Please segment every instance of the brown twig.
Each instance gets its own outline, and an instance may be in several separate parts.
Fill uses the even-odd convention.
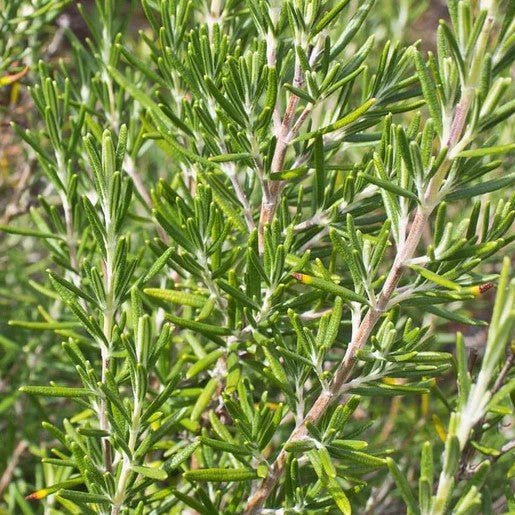
[[[312,111],[314,106],[313,104],[306,106],[295,121],[295,114],[300,98],[292,92],[290,96],[286,110],[281,123],[277,122],[277,109],[274,110],[274,123],[277,139],[271,166],[271,173],[280,173],[283,167],[288,146]],[[258,227],[258,247],[261,254],[264,249],[264,227],[270,224],[274,216],[286,182],[282,181],[263,180],[263,196]],[[313,66],[323,49],[325,38],[321,37],[315,46],[309,49],[309,63]],[[293,81],[293,85],[298,88],[303,87],[304,79],[301,65],[297,61]],[[276,58],[275,49],[275,44],[272,44],[268,57],[268,66],[274,66]]]
[[[9,202],[6,207],[0,219],[0,224],[8,224],[12,218],[26,211],[27,208],[20,206],[20,201],[23,194],[32,175],[35,161],[34,159],[29,159],[28,163],[24,167],[20,177]]]
[[[270,224],[274,216],[280,197],[285,185],[285,181],[277,180],[265,180],[263,184],[263,197],[261,206],[259,223],[258,227],[259,247],[260,252],[263,252],[264,246],[264,232],[265,226]],[[288,136],[293,123],[296,108],[300,98],[292,93],[289,100],[278,135],[275,149],[271,165],[271,173],[278,173],[282,170],[288,146],[289,140]]]
[[[294,124],[295,112],[300,99],[298,96],[292,93],[290,96],[281,124],[276,134],[277,138],[276,144],[271,164],[271,173],[279,173],[283,168],[284,163],[288,146],[292,136],[291,131]],[[277,180],[263,180],[263,194],[258,227],[258,246],[261,254],[264,249],[264,234],[265,226],[270,224],[275,214],[280,197],[285,185],[285,181]],[[303,79],[301,66],[298,63],[295,68],[295,73],[293,83],[295,87],[302,87],[303,83]]]
[[[14,450],[10,460],[0,479],[0,498],[11,481],[12,476],[20,458],[28,446],[28,443],[22,439],[17,445]]]

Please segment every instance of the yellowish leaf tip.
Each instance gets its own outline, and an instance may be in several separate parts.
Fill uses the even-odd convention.
[[[25,497],[25,500],[30,501],[36,500],[40,500],[44,498],[49,494],[48,489],[41,489],[39,490],[34,492],[30,494]]]

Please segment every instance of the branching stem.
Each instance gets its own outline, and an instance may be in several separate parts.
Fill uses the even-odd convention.
[[[291,137],[291,130],[294,124],[295,112],[300,99],[297,95],[291,94],[280,126],[277,131],[276,137],[277,139],[271,165],[271,173],[279,173],[283,168],[286,154]],[[270,224],[274,216],[283,190],[286,182],[279,180],[263,180],[263,197],[261,206],[258,230],[258,242],[259,252],[262,253],[264,249],[264,231],[266,226]],[[293,82],[296,87],[301,87],[303,83],[302,69],[298,62],[295,68],[295,74]]]
[[[294,429],[287,442],[297,441],[307,435],[307,423],[316,423],[324,414],[331,403],[338,399],[354,367],[358,350],[362,349],[369,339],[377,323],[388,306],[390,300],[395,292],[403,273],[403,269],[407,261],[412,260],[426,227],[429,217],[439,200],[439,191],[452,165],[452,160],[449,156],[429,182],[423,202],[417,209],[408,236],[399,244],[395,258],[376,303],[370,308],[356,330],[341,362],[336,370],[329,388],[321,393],[306,416],[303,422]],[[286,452],[284,446],[271,467],[267,477],[248,502],[244,511],[245,515],[252,515],[258,513],[282,475],[286,460]],[[465,89],[450,124],[449,137],[447,143],[450,157],[453,150],[460,145],[461,137],[464,126],[473,98],[473,91]]]
[[[343,359],[337,369],[328,390],[321,393],[302,422],[292,433],[288,439],[288,443],[304,438],[307,434],[307,424],[317,422],[323,415],[332,401],[337,399],[355,364],[357,351],[366,344],[377,322],[380,318],[393,294],[402,275],[404,263],[412,258],[421,238],[430,213],[421,207],[417,211],[409,234],[403,245],[399,248],[393,265],[389,273],[375,307],[369,310],[360,325],[347,349]],[[281,477],[286,461],[286,452],[283,447],[269,471],[268,475],[259,488],[250,499],[244,511],[246,515],[257,514]]]
[[[275,214],[285,182],[280,180],[274,181],[270,180],[263,183],[263,198],[261,206],[258,230],[259,244],[259,250],[261,254],[264,249],[264,227],[270,224]],[[277,173],[282,170],[289,142],[288,135],[292,126],[295,112],[299,99],[297,95],[291,94],[288,104],[278,135],[271,166],[272,173]]]

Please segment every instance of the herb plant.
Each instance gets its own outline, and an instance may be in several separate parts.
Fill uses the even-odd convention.
[[[514,3],[498,1],[447,0],[448,18],[436,28],[434,51],[427,52],[403,30],[425,7],[409,1],[233,0],[100,0],[76,7],[90,35],[82,39],[58,17],[67,2],[17,0],[0,14],[8,32],[19,22],[39,50],[24,53],[22,36],[9,36],[0,46],[6,72],[0,87],[27,86],[33,112],[11,129],[34,165],[34,179],[40,193],[1,226],[8,265],[0,270],[9,326],[2,326],[0,366],[6,375],[25,344],[28,372],[20,389],[5,387],[0,409],[11,438],[27,439],[41,462],[24,469],[13,449],[4,456],[4,507],[9,513],[154,514],[361,513],[466,514],[515,510],[511,487],[513,450],[515,281],[510,278],[510,259],[515,203],[509,153],[515,149],[509,117],[515,110],[510,72],[515,52]],[[9,413],[16,409],[43,423],[44,433],[20,431],[10,424]],[[55,47],[49,55],[46,40],[53,29],[60,31]]]

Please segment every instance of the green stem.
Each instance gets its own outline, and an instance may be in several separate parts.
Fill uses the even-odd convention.
[[[111,511],[111,515],[118,515],[122,508],[126,498],[126,489],[131,473],[131,461],[132,457],[124,453],[122,460],[122,465],[115,495],[113,499],[113,505]],[[141,421],[141,405],[137,397],[137,392],[134,392],[134,408],[129,435],[128,447],[132,455],[135,451],[140,429]]]

